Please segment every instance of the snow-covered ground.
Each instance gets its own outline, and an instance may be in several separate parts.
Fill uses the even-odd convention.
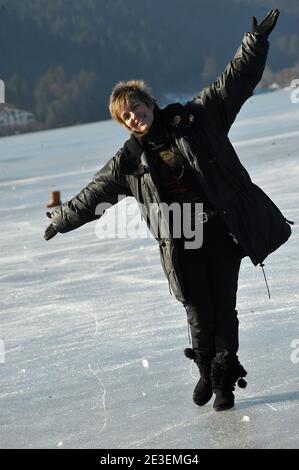
[[[190,399],[199,374],[195,366],[183,356],[183,349],[188,346],[186,315],[183,306],[170,297],[167,282],[161,267],[156,242],[152,239],[98,239],[96,232],[105,221],[89,224],[71,233],[57,236],[48,242],[42,238],[47,223],[44,206],[53,190],[60,190],[64,201],[76,194],[121,145],[127,134],[120,126],[109,121],[87,125],[0,139],[1,282],[0,287],[0,448],[167,448],[299,448],[299,358],[298,225],[294,226],[291,240],[266,260],[265,267],[271,293],[269,301],[261,269],[245,258],[241,268],[238,298],[240,325],[240,359],[248,372],[248,387],[236,393],[236,407],[232,410],[216,414],[212,409],[212,402],[201,408],[195,406]],[[292,104],[288,90],[254,96],[245,104],[231,132],[231,138],[252,179],[266,191],[288,219],[299,222],[299,104]],[[110,210],[106,220],[121,207],[121,203]],[[136,212],[136,202],[129,197],[129,207]]]

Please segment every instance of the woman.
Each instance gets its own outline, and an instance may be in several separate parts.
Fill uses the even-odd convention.
[[[228,133],[243,103],[253,94],[253,90],[262,77],[269,45],[267,38],[277,22],[279,10],[271,10],[260,26],[253,17],[252,33],[246,33],[234,58],[214,83],[185,105],[173,104],[161,110],[142,81],[121,82],[115,86],[111,95],[109,108],[113,118],[131,132],[131,137],[117,153],[96,175],[93,181],[71,200],[49,214],[52,223],[46,230],[45,237],[47,241],[59,232],[65,233],[100,217],[103,212],[96,212],[96,207],[102,203],[117,204],[119,195],[134,196],[143,208],[143,215],[151,231],[159,243],[161,262],[173,293],[186,309],[193,347],[185,350],[186,356],[194,360],[200,370],[200,378],[193,392],[193,400],[199,407],[208,402],[215,392],[214,410],[220,411],[234,406],[234,388],[237,381],[239,386],[244,387],[246,372],[238,360],[238,321],[236,307],[236,297],[239,271],[242,257],[249,256],[254,265],[261,264],[266,257],[285,242],[292,233],[288,223],[279,210],[263,191],[253,184],[247,172],[240,162],[228,138]],[[183,212],[186,204],[191,208],[189,220],[192,228],[203,231],[203,244],[194,248],[187,245],[185,231],[176,236],[174,231],[182,227],[182,219],[175,216],[166,221],[164,206],[177,203]],[[197,224],[199,215],[203,216],[201,228]]]

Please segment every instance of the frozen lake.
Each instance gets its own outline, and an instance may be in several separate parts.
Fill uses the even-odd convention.
[[[240,359],[248,373],[248,385],[245,390],[237,389],[235,409],[216,414],[212,409],[212,401],[202,408],[196,407],[190,398],[199,375],[196,367],[183,357],[183,349],[189,345],[185,309],[169,295],[168,285],[160,264],[157,244],[153,239],[98,239],[95,231],[104,220],[88,224],[73,232],[57,236],[48,242],[43,239],[44,228],[49,224],[44,206],[52,190],[60,190],[63,202],[75,195],[119,148],[128,135],[123,129],[110,121],[0,139],[0,213],[1,217],[0,334],[0,448],[52,448],[143,449],[262,448],[299,448],[299,292],[298,288],[299,154],[299,104],[291,103],[289,90],[253,96],[244,106],[230,134],[239,156],[252,178],[276,203],[287,218],[296,222],[290,241],[265,260],[265,269],[271,293],[269,301],[261,269],[252,265],[248,258],[243,261],[239,280],[238,307],[240,323]],[[134,220],[141,224],[135,200],[128,198]],[[109,211],[121,210],[121,202]]]

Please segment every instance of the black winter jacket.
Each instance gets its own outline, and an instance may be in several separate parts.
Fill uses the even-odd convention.
[[[176,104],[168,106],[162,112],[169,126],[172,137],[198,178],[201,187],[212,204],[219,212],[228,229],[236,238],[255,266],[260,263],[272,252],[287,241],[291,233],[291,228],[277,207],[263,191],[252,182],[228,138],[228,133],[242,105],[253,93],[255,87],[261,79],[265,65],[269,46],[268,40],[262,35],[246,33],[236,55],[216,81],[206,88],[196,97],[185,105]],[[76,196],[52,212],[52,222],[59,233],[64,233],[75,229],[100,217],[101,213],[96,212],[96,207],[102,203],[117,204],[119,195],[134,196],[148,214],[152,203],[158,207],[161,200],[157,176],[146,149],[142,147],[139,141],[133,135],[109,162],[97,173],[92,181]],[[161,236],[155,231],[154,236],[159,243],[160,255],[163,268],[176,299],[184,303],[188,303],[181,274],[177,244],[170,234]],[[163,212],[157,208],[156,213],[151,210],[151,216],[157,217],[157,224],[163,222]],[[148,223],[146,212],[143,219]]]

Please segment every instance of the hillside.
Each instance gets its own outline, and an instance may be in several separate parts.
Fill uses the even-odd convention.
[[[232,0],[228,3],[219,0],[199,1],[165,0],[159,4],[159,8],[153,8],[153,2],[135,0],[50,0],[1,0],[1,16],[0,37],[3,58],[0,76],[6,83],[6,101],[35,113],[38,119],[48,127],[54,127],[108,118],[107,102],[111,88],[116,81],[135,77],[147,79],[159,100],[167,93],[193,93],[214,79],[222,70],[237,48],[244,33],[249,30],[252,14],[261,20],[271,6],[281,6],[282,13],[278,27],[272,37],[268,65],[273,73],[283,68],[292,67],[298,59],[299,43],[298,25],[299,5],[295,1],[245,0]]]

